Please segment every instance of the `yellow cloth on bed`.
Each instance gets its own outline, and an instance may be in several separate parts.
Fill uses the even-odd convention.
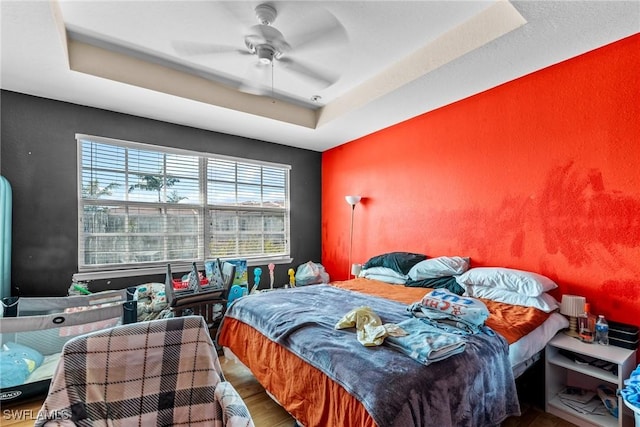
[[[356,330],[356,335],[359,342],[365,346],[377,346],[382,344],[385,337],[390,335],[399,336],[407,335],[404,331],[395,324],[382,324],[380,317],[369,307],[363,306],[352,310],[336,323],[335,329],[341,329],[350,328],[355,326]]]

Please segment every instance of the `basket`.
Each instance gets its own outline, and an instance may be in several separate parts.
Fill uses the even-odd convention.
[[[640,408],[633,405],[625,399],[623,399],[624,404],[634,412],[635,425],[636,427],[640,427]]]
[[[174,289],[187,289],[188,287],[188,280],[186,281],[181,280],[183,279],[172,279],[172,281]],[[209,284],[209,282],[206,278],[200,280],[200,284],[201,286],[205,286]]]

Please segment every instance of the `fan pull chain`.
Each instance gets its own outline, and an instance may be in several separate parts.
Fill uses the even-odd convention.
[[[271,92],[272,104],[275,104],[274,91],[274,62],[272,59],[271,64]]]

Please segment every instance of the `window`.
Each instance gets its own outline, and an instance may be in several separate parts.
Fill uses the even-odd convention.
[[[77,134],[79,159],[79,271],[85,271],[164,266],[168,263],[200,261],[213,258],[240,258],[275,261],[289,259],[289,166],[201,153]]]

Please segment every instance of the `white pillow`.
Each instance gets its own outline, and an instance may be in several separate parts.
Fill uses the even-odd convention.
[[[456,277],[456,281],[464,287],[467,285],[475,285],[503,289],[511,291],[527,296],[538,296],[547,291],[557,288],[557,284],[550,279],[542,275],[531,272],[500,267],[477,267],[468,270],[461,275]]]
[[[379,275],[371,274],[367,276],[366,277],[366,278],[372,280],[376,280],[390,284],[397,285],[403,285],[406,283],[406,279],[401,279],[389,276],[383,275]]]
[[[449,276],[460,275],[469,269],[470,263],[470,259],[467,257],[452,257],[442,256],[421,261],[413,266],[408,273],[408,276],[413,280],[421,280]]]
[[[533,307],[548,313],[558,309],[559,304],[555,298],[546,293],[533,297],[499,288],[470,285],[466,287],[466,292],[462,295],[467,296],[488,299],[499,302],[528,307]]]
[[[405,280],[410,276],[405,275],[393,269],[385,267],[373,267],[361,270],[360,277],[367,277],[370,275],[388,276],[394,278]]]
[[[387,283],[396,284],[405,284],[408,276],[398,272],[393,269],[385,267],[374,267],[362,270],[359,276],[362,277],[382,281]]]

